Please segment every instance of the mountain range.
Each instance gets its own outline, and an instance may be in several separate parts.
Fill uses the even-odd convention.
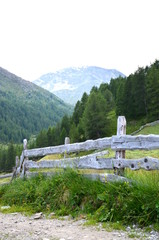
[[[122,73],[114,69],[108,69],[92,66],[87,67],[71,68],[66,68],[55,72],[49,73],[43,75],[39,78],[34,81],[33,82],[43,88],[53,93],[60,98],[65,102],[71,104],[71,105],[75,105],[78,100],[80,100],[84,92],[89,93],[93,86],[95,86],[99,87],[101,83],[109,83],[112,78],[116,78],[120,76],[124,77],[126,76]]]
[[[24,138],[28,138],[32,135],[37,134],[40,130],[57,124],[63,116],[67,113],[68,115],[72,113],[73,107],[65,103],[60,99],[56,96],[48,91],[34,84],[19,77],[0,67],[0,142],[9,142],[7,141],[21,142]]]

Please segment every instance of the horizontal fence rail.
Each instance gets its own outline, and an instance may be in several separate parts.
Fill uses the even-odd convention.
[[[20,157],[20,163],[16,169],[15,176],[20,175],[22,176],[31,174],[31,169],[35,169],[68,168],[84,169],[109,170],[114,170],[114,174],[123,176],[125,167],[133,170],[137,170],[141,169],[150,170],[159,170],[159,161],[157,158],[149,157],[149,156],[138,159],[125,159],[125,150],[152,150],[159,149],[159,135],[140,135],[134,136],[130,135],[126,135],[126,121],[124,116],[119,116],[117,124],[117,135],[110,137],[102,138],[95,140],[88,140],[84,142],[80,143],[76,143],[70,144],[69,138],[65,141],[65,145],[46,147],[45,148],[27,149],[27,139],[24,140],[24,149]],[[34,159],[46,156],[47,155],[52,155],[55,154],[64,154],[64,159],[47,160],[33,161],[28,159]],[[90,150],[101,150],[98,152],[81,157],[77,157],[71,158],[68,153],[74,153],[82,151],[88,151]],[[115,151],[114,157],[105,157],[109,152],[105,150],[109,148]],[[109,179],[116,179],[113,173],[113,178],[109,173]],[[105,176],[107,175],[99,175],[99,180],[104,178],[100,176]],[[126,179],[125,178],[116,177],[119,179]],[[97,177],[98,173],[93,175]]]
[[[114,136],[107,138],[103,138],[95,140],[89,140],[85,142],[80,143],[76,143],[64,145],[50,147],[40,148],[34,149],[24,150],[24,157],[29,157],[27,158],[34,157],[42,157],[47,155],[56,154],[69,153],[73,152],[86,151],[99,149],[103,149],[110,148],[115,151],[118,150],[150,150],[159,149],[159,135],[142,135],[134,136],[128,135],[124,135],[122,136]]]
[[[150,170],[159,170],[159,160],[155,158],[147,157],[139,159],[125,159],[105,158],[98,158],[94,156],[89,155],[84,157],[76,158],[68,158],[66,159],[41,161],[37,162],[30,160],[26,161],[25,165],[27,170],[29,169],[36,168],[36,169],[43,168],[67,168],[88,169],[95,169],[100,170],[107,169],[112,170],[115,168],[128,168],[132,170],[137,170],[141,169]]]
[[[92,150],[109,148],[111,145],[111,137],[107,137],[109,138],[103,138],[95,140],[88,140],[84,142],[80,143],[77,143],[62,145],[50,147],[40,148],[28,150],[24,150],[24,157],[41,157],[46,155],[55,154],[69,153],[73,152],[86,151]]]
[[[155,135],[151,134],[152,135],[143,135],[133,136],[129,135],[117,136],[112,136],[111,148],[114,150],[152,150],[159,149],[159,135]]]
[[[7,174],[1,175],[0,174],[0,179],[2,179],[12,177],[12,173]]]

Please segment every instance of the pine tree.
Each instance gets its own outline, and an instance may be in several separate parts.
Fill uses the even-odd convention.
[[[62,118],[61,125],[61,130],[63,130],[63,127],[65,129],[66,133],[66,135],[69,135],[70,127],[70,118],[66,115]]]
[[[83,122],[85,133],[86,140],[87,139],[96,139],[108,135],[108,130],[107,111],[107,105],[106,101],[102,95],[101,93],[95,93],[93,90],[89,97],[84,113]]]
[[[40,148],[40,147],[44,147],[48,146],[48,143],[47,130],[43,129],[43,131],[42,129],[37,137],[36,142],[36,146]]]
[[[152,65],[151,66],[148,70],[146,78],[146,82],[147,104],[148,116],[149,120],[154,120],[159,119],[159,102],[158,98],[159,94],[159,61],[155,60],[157,61]]]
[[[116,94],[116,114],[117,116],[124,115],[125,115],[125,81],[121,81],[119,84]]]
[[[87,93],[84,93],[81,99],[81,101],[78,101],[74,109],[73,115],[72,118],[72,123],[73,121],[76,125],[77,126],[79,124],[80,120],[80,118],[82,118],[85,108],[88,98],[88,97]]]
[[[15,166],[15,161],[16,153],[13,143],[10,143],[8,147],[7,156],[7,158],[5,164],[5,169],[7,172],[12,171],[14,166]]]
[[[60,145],[63,145],[65,140],[65,137],[67,137],[67,133],[65,128],[63,128],[60,134]]]
[[[52,146],[53,145],[53,141],[52,130],[50,126],[47,132],[47,140],[48,146]]]
[[[76,127],[75,123],[72,123],[69,134],[70,139],[71,143],[74,143],[79,141],[79,136],[78,127]]]

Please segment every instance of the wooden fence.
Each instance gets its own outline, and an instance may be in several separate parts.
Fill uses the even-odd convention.
[[[20,157],[20,163],[16,165],[12,178],[18,175],[22,177],[25,175],[27,176],[32,173],[28,170],[33,169],[65,168],[90,169],[107,169],[114,170],[114,174],[93,174],[91,178],[98,178],[102,181],[108,181],[116,179],[119,180],[126,180],[122,176],[125,168],[128,168],[132,170],[137,170],[141,169],[150,170],[159,170],[159,160],[148,156],[140,159],[125,159],[125,150],[148,150],[159,149],[159,135],[138,135],[136,136],[126,135],[126,121],[124,116],[118,117],[117,130],[117,135],[110,137],[103,138],[95,140],[90,140],[80,143],[76,143],[70,144],[67,137],[66,144],[58,146],[46,147],[45,148],[27,149],[27,139],[24,140],[24,149]],[[81,157],[70,158],[68,153],[72,153],[83,151],[87,151],[90,150],[100,150],[100,152]],[[64,154],[65,157],[63,159],[33,161],[29,159],[36,158],[40,158],[52,154]],[[114,158],[108,158],[104,157],[107,152],[103,151],[109,148],[114,149]]]

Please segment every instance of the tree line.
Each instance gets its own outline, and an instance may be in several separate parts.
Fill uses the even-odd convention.
[[[110,83],[109,88],[113,95],[116,105],[116,115],[125,115],[127,120],[138,120],[144,118],[146,123],[146,121],[153,121],[159,119],[159,102],[158,98],[159,94],[159,61],[157,60],[152,64],[143,68],[139,68],[135,73],[130,75],[126,78],[122,78],[112,79]]]
[[[144,68],[140,68],[134,73],[125,78],[119,77],[111,80],[109,84],[105,83],[101,84],[99,88],[93,87],[90,94],[84,93],[80,101],[76,103],[72,116],[65,115],[60,122],[53,126],[51,126],[47,129],[42,129],[37,136],[35,141],[30,141],[29,148],[53,146],[64,144],[65,137],[70,136],[71,143],[78,142],[82,142],[88,139],[95,139],[110,136],[116,134],[116,120],[118,115],[124,115],[128,122],[134,121],[141,121],[145,123],[149,121],[154,121],[159,119],[159,103],[158,99],[159,93],[159,62],[157,59],[153,64]],[[11,170],[18,150],[13,151],[14,145],[12,144],[6,149],[0,149],[0,171],[4,170],[7,171]],[[11,151],[13,156],[11,159]]]
[[[109,84],[105,83],[101,84],[99,88],[93,87],[89,95],[85,92],[80,100],[76,103],[72,117],[65,115],[60,123],[55,126],[41,131],[38,135],[34,146],[40,147],[63,144],[66,136],[70,136],[71,142],[81,142],[90,139],[96,139],[102,137],[110,136],[116,133],[116,120],[118,115],[124,115],[128,122],[142,120],[143,123],[159,119],[159,103],[158,99],[159,93],[159,61],[157,60],[152,64],[143,68],[138,68],[136,72],[124,78],[120,77],[111,80]]]
[[[64,140],[66,136],[70,137],[72,143],[75,142],[80,142],[84,141],[88,139],[95,139],[107,136],[111,136],[115,132],[116,126],[116,120],[112,121],[110,117],[112,113],[114,115],[115,104],[114,99],[112,94],[108,88],[108,84],[101,84],[100,88],[93,87],[89,95],[86,93],[84,93],[80,101],[77,102],[74,109],[73,115],[69,118],[66,114],[62,119],[62,121],[53,127],[49,127],[48,130],[41,130],[36,139],[36,147],[54,146],[57,145],[64,144]]]

